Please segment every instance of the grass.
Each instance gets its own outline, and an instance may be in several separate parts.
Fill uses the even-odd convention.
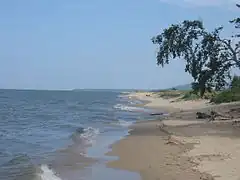
[[[211,103],[212,102],[218,104],[223,103],[227,103],[236,101],[240,101],[240,88],[233,88],[219,92],[214,91],[205,93],[203,98],[202,99],[209,99]],[[167,99],[177,98],[176,99],[176,101],[182,101],[180,100],[188,101],[201,99],[201,96],[200,98],[199,94],[196,94],[191,91],[187,90],[179,91],[181,90],[161,90],[163,91],[155,92],[155,94],[162,98]]]
[[[176,98],[181,97],[184,93],[184,91],[176,90],[161,90],[161,91],[154,93],[156,94],[160,97],[166,99]]]
[[[212,96],[213,98],[216,94],[216,92],[214,91],[210,92],[206,92],[202,98],[201,98],[199,94],[197,94],[192,91],[189,91],[185,92],[183,96],[182,95],[181,100],[185,100],[186,101],[191,100],[206,99],[212,99]]]
[[[232,81],[231,84],[231,85],[228,89],[218,92],[214,91],[205,93],[203,99],[208,99],[211,101],[210,102],[218,104],[223,103],[227,103],[236,101],[240,101],[240,78],[239,76],[235,76]],[[171,89],[172,90],[167,89],[169,90],[161,90],[156,92],[156,91],[153,93],[160,97],[166,99],[176,98],[176,101],[180,101],[185,100],[185,101],[192,100],[197,100],[202,98],[197,94],[193,93],[193,91],[191,90],[177,90]]]
[[[201,99],[199,95],[195,94],[194,94],[192,90],[162,90],[158,92],[155,92],[155,94],[159,95],[157,96],[165,99],[170,99],[175,98],[178,100],[176,101],[186,100],[184,101],[192,100],[196,100]],[[206,93],[204,98],[209,99],[211,99],[209,98],[213,96],[209,94],[211,93]]]
[[[196,94],[195,94],[191,91],[187,92],[181,97],[181,99],[186,101],[191,100],[195,100],[200,99],[200,96]]]

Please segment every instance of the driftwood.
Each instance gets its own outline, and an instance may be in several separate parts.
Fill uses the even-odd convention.
[[[172,133],[166,129],[167,126],[163,123],[159,123],[161,124],[157,124],[156,127],[160,129],[160,131],[161,131],[167,135],[167,142],[164,144],[177,145],[183,145],[184,143],[179,140],[175,137],[174,137],[173,133]]]
[[[231,108],[229,112],[235,112],[240,113],[240,108],[232,108],[232,110]]]
[[[178,140],[171,135],[169,135],[166,143],[165,144],[179,145],[183,145],[183,143],[179,140]]]
[[[200,119],[209,119],[209,121],[213,121],[217,119],[216,118],[220,119],[221,120],[228,120],[233,118],[232,116],[224,115],[218,112],[214,111],[210,111],[210,114],[205,113],[201,112],[197,112],[196,115],[197,117],[195,118]]]
[[[161,131],[168,135],[167,142],[165,144],[180,145],[184,144],[183,143],[175,138],[174,138],[172,133],[165,129],[166,125],[163,123],[155,125],[161,130],[159,131]]]
[[[169,144],[178,145],[183,144],[177,140],[173,137],[172,133],[168,131],[164,128],[167,126],[163,123],[155,125],[160,129],[160,131],[164,132],[167,136],[168,134],[167,142],[164,144]]]
[[[232,108],[234,109],[229,109],[231,110],[227,113],[231,114],[232,117],[236,118],[240,118],[240,108]]]
[[[240,121],[240,120],[236,120],[232,122],[232,125],[238,125],[239,127]]]
[[[166,125],[163,123],[158,124],[156,125],[160,130],[161,131],[166,134],[169,135],[171,135],[171,133],[165,129]]]
[[[159,113],[152,113],[149,115],[154,116],[163,115],[165,114],[161,112]]]
[[[199,112],[197,112],[196,115],[197,117],[195,118],[200,119],[206,119],[211,118],[211,116],[205,113]]]

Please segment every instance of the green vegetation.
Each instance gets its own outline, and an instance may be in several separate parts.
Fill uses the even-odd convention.
[[[183,95],[184,92],[183,91],[173,90],[162,90],[158,92],[155,93],[160,97],[165,99],[176,98],[177,98]]]
[[[240,101],[240,76],[234,76],[228,89],[220,91],[216,91],[212,90],[211,92],[207,91],[202,98],[199,93],[194,92],[194,90],[172,90],[173,88],[166,90],[160,90],[154,93],[158,96],[165,99],[176,99],[173,101],[182,101],[182,100],[186,101],[191,100],[208,99],[211,101],[210,102],[218,104],[221,103],[225,103],[237,101]]]
[[[217,95],[211,99],[211,102],[218,104],[221,103],[225,103],[237,101],[240,101],[240,92],[238,91],[226,90],[222,92],[221,92]]]
[[[188,72],[192,76],[193,80],[192,87],[193,91],[184,95],[185,100],[199,97],[204,98],[206,93],[213,94],[212,91],[221,91],[225,88],[229,81],[232,67],[236,67],[240,69],[240,43],[237,37],[240,37],[240,34],[233,35],[231,39],[223,39],[221,33],[223,31],[223,27],[218,27],[211,31],[206,30],[203,23],[198,20],[192,21],[186,20],[179,24],[173,24],[168,28],[164,29],[162,33],[152,38],[152,42],[158,46],[157,59],[157,64],[163,67],[167,64],[169,64],[172,59],[184,60],[185,64],[185,72]],[[237,90],[230,89],[229,91],[235,95],[233,99],[226,90],[216,96],[221,96],[222,93],[225,93],[224,97],[230,98],[232,100],[230,101],[238,99],[235,96]],[[240,17],[230,21],[234,26],[234,28],[240,28]],[[237,7],[240,7],[238,4]]]
[[[232,81],[231,84],[231,89],[234,90],[240,90],[240,76],[234,76]]]
[[[156,95],[159,97],[166,99],[175,99],[177,101],[186,100],[196,100],[201,99],[199,93],[195,93],[190,87],[189,85],[180,85],[175,87],[180,87],[179,89],[173,88],[166,89],[162,90],[158,90],[152,91]],[[214,91],[210,92],[206,92],[202,98],[207,99],[212,99],[216,94],[216,92]],[[183,89],[180,88],[184,87],[183,88]],[[187,87],[189,88],[184,88]]]
[[[218,94],[211,99],[211,102],[219,104],[220,103],[225,103],[237,101],[240,101],[240,77],[238,76],[234,76],[234,77],[231,83],[231,87],[228,89],[218,93]]]
[[[175,101],[179,101],[183,100],[187,101],[188,100],[196,100],[201,99],[200,95],[193,92],[193,90],[161,90],[157,92],[154,93],[157,95],[157,96],[165,99],[175,99]],[[210,93],[210,92],[205,93],[204,97],[202,98],[206,99],[210,99],[215,95],[213,90],[213,92]]]
[[[206,99],[212,99],[216,94],[216,92],[215,91],[207,92],[205,93],[203,97],[201,97],[199,93],[195,93],[194,91],[190,91],[186,93],[185,93],[183,97],[180,99],[185,100],[191,100]]]
[[[185,101],[190,100],[195,100],[200,99],[200,96],[196,94],[191,91],[190,91],[186,93],[185,93],[181,99],[183,100],[187,100]]]
[[[230,23],[233,23],[234,24],[236,29],[239,29],[240,27],[240,17],[236,18],[230,21]],[[236,37],[240,37],[240,34],[239,33],[234,36]],[[235,5],[239,8],[240,8],[240,5],[238,4]]]

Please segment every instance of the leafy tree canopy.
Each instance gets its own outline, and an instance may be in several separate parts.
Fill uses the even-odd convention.
[[[234,19],[230,21],[230,22],[234,24],[236,29],[239,29],[240,27],[240,17],[238,17]],[[237,34],[234,36],[239,37],[240,37],[240,34]],[[237,7],[240,8],[240,4],[236,4]]]
[[[157,59],[157,64],[164,67],[164,65],[169,64],[171,59],[184,59],[186,63],[185,71],[191,74],[194,80],[193,87],[194,91],[200,91],[200,95],[203,96],[206,90],[210,90],[213,88],[220,89],[226,85],[226,79],[230,77],[230,69],[232,66],[236,66],[240,68],[239,57],[239,43],[234,47],[231,40],[222,39],[220,36],[220,32],[222,31],[222,27],[217,28],[212,32],[208,32],[204,27],[201,21],[196,20],[194,21],[184,21],[180,24],[171,25],[168,29],[164,29],[162,33],[152,38],[152,42],[158,46]]]

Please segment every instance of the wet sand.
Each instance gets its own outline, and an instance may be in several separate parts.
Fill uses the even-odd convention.
[[[207,180],[211,179],[228,180],[238,180],[240,176],[240,127],[238,123],[234,123],[239,117],[240,104],[236,103],[231,105],[222,105],[218,106],[212,105],[206,105],[202,102],[184,102],[184,109],[175,104],[171,109],[170,103],[158,98],[155,102],[153,97],[142,96],[146,100],[151,101],[150,105],[155,104],[155,109],[157,103],[159,110],[165,106],[171,113],[168,119],[162,121],[158,120],[152,121],[148,121],[137,123],[131,127],[132,130],[129,136],[113,145],[112,146],[112,151],[107,154],[110,156],[117,156],[120,158],[108,163],[108,167],[136,172],[140,174],[143,180],[156,180],[161,179],[170,180],[175,179],[180,180],[184,180],[188,179],[195,180],[203,179]],[[211,122],[196,119],[196,111],[208,112],[210,110],[215,110],[223,112],[228,111],[233,108],[237,109],[232,120]]]

